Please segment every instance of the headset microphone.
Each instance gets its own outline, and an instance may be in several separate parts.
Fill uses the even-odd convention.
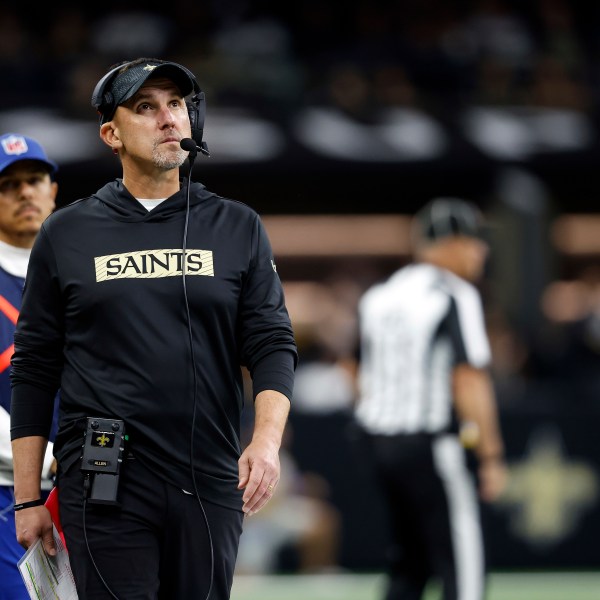
[[[201,142],[198,146],[195,141],[191,138],[183,138],[180,142],[180,147],[184,150],[189,152],[189,158],[190,162],[194,161],[199,151],[206,156],[210,156],[206,142]]]

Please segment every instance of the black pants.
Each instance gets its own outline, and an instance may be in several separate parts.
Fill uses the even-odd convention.
[[[363,441],[366,452],[384,493],[389,508],[394,546],[390,554],[390,576],[386,600],[420,600],[428,582],[435,577],[442,586],[444,600],[482,600],[484,593],[485,557],[477,497],[473,477],[466,464],[464,452],[456,437],[452,435],[434,436],[419,434],[413,435],[375,436],[366,435]]]
[[[133,457],[127,457],[122,466],[119,489],[120,508],[88,504],[85,511],[85,531],[93,560],[107,586],[119,600],[206,600],[212,571],[213,580],[210,600],[229,600],[243,517],[243,513],[202,500],[202,507],[195,497],[165,483]],[[79,460],[64,472],[58,472],[60,517],[79,596],[83,600],[96,600],[113,598],[96,572],[86,545],[83,527],[83,478]]]

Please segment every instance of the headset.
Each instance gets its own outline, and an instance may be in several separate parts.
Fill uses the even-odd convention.
[[[205,103],[205,96],[198,83],[194,74],[184,66],[170,61],[163,61],[156,59],[148,59],[149,62],[156,62],[160,64],[172,64],[184,71],[190,78],[193,84],[193,89],[191,97],[185,100],[190,121],[192,138],[203,153],[208,154],[207,144],[203,140],[204,124],[206,108]],[[105,115],[113,115],[117,107],[111,89],[112,84],[122,70],[140,63],[136,60],[122,63],[113,68],[98,81],[92,94],[91,103],[100,116],[100,125],[104,122]]]

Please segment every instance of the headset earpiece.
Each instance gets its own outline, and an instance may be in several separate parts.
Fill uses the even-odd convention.
[[[128,62],[124,62],[111,70],[100,79],[95,88],[92,94],[91,104],[96,109],[100,116],[101,122],[104,115],[108,112],[112,111],[112,106],[114,102],[114,98],[111,92],[106,90],[118,72],[129,63]]]
[[[186,102],[187,106],[191,129],[192,138],[198,147],[203,147],[203,136],[205,113],[205,97],[203,92],[199,90]]]

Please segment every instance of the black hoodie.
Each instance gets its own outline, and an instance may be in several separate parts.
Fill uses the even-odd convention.
[[[192,183],[186,244],[187,277],[182,277],[183,236],[186,219],[186,186],[149,212],[131,196],[118,179],[92,195],[56,211],[44,223],[32,250],[16,334],[12,368],[11,438],[35,435],[47,436],[52,418],[52,403],[58,387],[61,391],[60,423],[54,451],[63,469],[78,458],[83,437],[81,426],[86,417],[120,418],[125,421],[133,454],[168,481],[184,489],[193,491],[190,466],[192,421],[195,414],[194,463],[197,486],[201,497],[240,510],[242,493],[237,489],[243,385],[240,365],[246,366],[252,376],[254,395],[267,388],[279,391],[291,398],[297,351],[268,237],[257,213],[246,205],[217,196],[198,183]],[[186,298],[192,325],[193,354],[187,317]]]

